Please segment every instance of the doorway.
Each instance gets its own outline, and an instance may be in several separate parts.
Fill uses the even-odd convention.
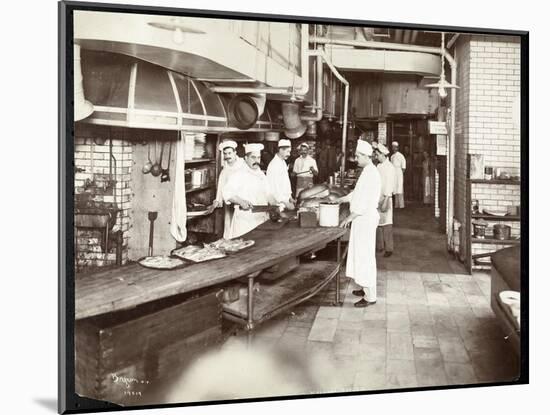
[[[435,200],[435,189],[436,147],[435,136],[428,134],[428,120],[425,118],[411,118],[410,116],[406,118],[396,118],[388,121],[388,143],[398,141],[400,150],[405,157],[407,167],[404,174],[404,195],[406,203],[424,205],[433,205]]]

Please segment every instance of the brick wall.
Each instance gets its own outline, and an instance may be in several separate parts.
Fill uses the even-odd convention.
[[[480,36],[463,37],[457,47],[457,54],[459,62],[458,73],[460,89],[457,96],[457,116],[455,190],[455,218],[463,224],[466,216],[466,209],[471,209],[466,204],[466,191],[467,179],[466,162],[468,154],[483,154],[484,165],[519,172],[520,162],[520,130],[514,123],[514,102],[520,94],[520,43],[519,38],[503,36]],[[473,184],[472,189],[472,199],[478,199],[482,208],[502,208],[520,203],[520,190],[519,186]],[[504,246],[483,245],[473,244],[472,254],[494,251]],[[519,223],[506,222],[513,227],[512,235],[519,235]]]
[[[112,189],[105,190],[104,186],[109,184],[109,165],[110,156],[109,141],[104,137],[76,137],[75,139],[75,197],[89,196],[94,203],[115,203],[121,211],[117,215],[116,222],[112,231],[122,230],[123,236],[122,263],[127,262],[127,255],[129,220],[131,197],[130,183],[132,163],[132,147],[129,142],[121,140],[113,140],[112,153],[117,162],[111,161],[111,178],[117,182]],[[76,228],[76,264],[77,270],[114,264],[116,259],[116,245],[114,241],[110,242],[108,252],[104,252],[101,245],[101,230],[93,228]],[[93,181],[95,186],[89,184]]]

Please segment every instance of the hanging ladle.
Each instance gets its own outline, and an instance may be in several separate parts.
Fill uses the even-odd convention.
[[[161,166],[163,155],[164,144],[162,143],[161,142],[161,146],[160,161],[156,160],[152,167],[151,172],[151,174],[155,177],[156,177],[160,176],[161,172]],[[156,142],[155,144],[155,154],[156,152]]]
[[[166,168],[167,169],[161,169],[161,182],[165,182],[170,181],[169,171],[170,167],[171,159],[171,153],[172,145],[170,140],[169,145],[169,147],[168,164]],[[162,166],[162,159],[161,161],[161,168]]]
[[[143,174],[147,174],[150,173],[152,168],[153,164],[150,157],[150,143],[147,144],[148,148],[148,160],[142,168],[142,172]]]

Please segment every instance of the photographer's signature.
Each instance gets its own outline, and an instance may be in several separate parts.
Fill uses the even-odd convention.
[[[142,392],[138,391],[130,390],[134,388],[133,387],[141,385],[149,385],[150,381],[149,380],[133,378],[133,377],[120,376],[115,373],[111,373],[111,378],[113,382],[124,385],[126,389],[124,392],[124,395],[133,396],[142,396]]]

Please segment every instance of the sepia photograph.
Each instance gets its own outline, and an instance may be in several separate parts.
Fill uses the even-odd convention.
[[[61,104],[60,148],[66,159],[64,257],[61,336],[65,335],[66,362],[61,362],[62,408],[73,411],[250,401],[280,398],[337,396],[353,393],[379,393],[528,383],[528,338],[521,325],[528,326],[526,229],[528,216],[527,179],[527,31],[482,29],[287,16],[60,2],[60,75],[67,89]]]

